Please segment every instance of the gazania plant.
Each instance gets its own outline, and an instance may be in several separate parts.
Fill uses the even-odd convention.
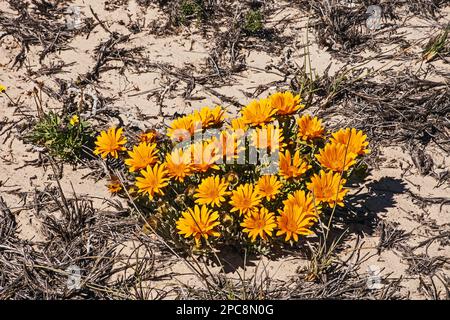
[[[308,237],[314,237],[324,216],[345,205],[346,184],[355,168],[369,151],[366,134],[353,128],[345,128],[332,132],[327,129],[321,120],[307,113],[300,96],[289,92],[277,92],[266,98],[252,101],[240,110],[237,117],[230,118],[225,109],[219,106],[210,108],[206,107],[172,121],[165,132],[148,131],[136,136],[127,135],[121,128],[110,128],[98,134],[94,153],[104,158],[115,158],[122,162],[122,171],[114,174],[122,176],[120,186],[116,176],[107,185],[112,194],[130,197],[147,219],[144,227],[150,228],[168,241],[180,247],[209,250],[222,245],[235,245],[257,248],[269,248],[273,245],[301,243]]]

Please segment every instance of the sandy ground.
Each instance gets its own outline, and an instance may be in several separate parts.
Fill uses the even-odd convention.
[[[429,275],[413,269],[412,261],[450,258],[448,239],[437,238],[426,245],[420,244],[450,229],[449,181],[439,184],[435,177],[420,175],[404,145],[381,147],[376,154],[379,166],[373,169],[364,185],[352,190],[352,194],[363,199],[356,205],[366,213],[367,221],[349,232],[341,257],[346,256],[358,237],[362,241],[361,254],[369,254],[358,272],[364,277],[370,268],[380,270],[380,276],[401,280],[401,294],[405,297],[425,299],[430,297],[423,288],[422,282],[429,283],[433,279],[439,293],[444,298],[450,275],[448,260]],[[254,48],[241,51],[247,65],[246,69],[233,75],[228,83],[210,91],[215,87],[207,82],[196,84],[189,97],[183,96],[189,83],[174,79],[158,68],[152,68],[147,72],[138,73],[130,68],[117,69],[101,72],[98,82],[90,86],[98,96],[112,98],[102,107],[118,111],[125,125],[135,125],[143,129],[159,123],[168,123],[167,116],[190,111],[205,105],[220,104],[226,106],[232,114],[237,108],[224,100],[224,96],[244,104],[251,100],[255,94],[262,96],[274,91],[278,83],[284,83],[283,75],[269,65],[279,66],[287,61],[301,66],[304,62],[304,46],[308,36],[312,68],[320,75],[331,64],[329,73],[333,74],[346,63],[318,45],[313,34],[305,28],[309,16],[295,8],[284,7],[268,18],[268,24],[275,26],[288,18],[293,19],[283,30],[286,35],[294,35],[295,41],[287,44],[281,53],[271,53]],[[52,168],[35,165],[39,159],[39,150],[21,140],[21,113],[36,114],[34,103],[28,92],[39,82],[56,89],[58,79],[71,82],[89,71],[95,61],[94,48],[109,37],[109,33],[97,25],[87,39],[85,34],[76,35],[68,44],[71,49],[49,54],[39,63],[39,46],[31,46],[22,69],[12,68],[12,62],[21,48],[10,36],[0,39],[0,82],[8,87],[9,97],[22,100],[23,109],[19,111],[9,105],[5,95],[0,96],[0,131],[18,120],[11,135],[0,136],[0,194],[19,220],[22,239],[41,241],[40,227],[33,210],[29,210],[33,191],[55,183]],[[72,5],[79,6],[83,17],[93,17],[89,5],[111,32],[130,33],[126,25],[133,21],[145,21],[140,32],[131,35],[129,41],[120,45],[129,48],[142,46],[144,56],[154,64],[168,65],[200,74],[203,67],[209,63],[210,54],[214,51],[214,43],[195,26],[178,28],[172,35],[152,34],[150,26],[161,22],[166,15],[156,6],[141,7],[132,0],[114,10],[105,10],[105,1],[75,0]],[[393,53],[392,60],[376,59],[382,54],[368,50],[362,54],[368,61],[366,68],[396,70],[421,68],[421,59],[397,60],[406,50],[408,55],[420,53],[421,47],[436,29],[434,24],[424,19],[414,18],[408,20],[403,27],[395,31],[414,44],[406,49],[390,45],[380,47],[381,53]],[[64,192],[94,196],[95,205],[100,208],[108,206],[101,198],[110,198],[105,186],[106,180],[97,181],[89,176],[90,168],[77,168],[64,163],[61,181]],[[273,260],[263,259],[271,278],[285,281],[296,277],[307,262],[302,258],[294,256]],[[196,279],[181,261],[160,272],[172,275],[154,285],[161,288],[180,286],[180,283],[197,285]],[[380,222],[408,235],[396,242],[394,246],[380,250]],[[428,152],[433,158],[436,172],[447,170],[450,166],[450,157],[435,146],[429,145]],[[64,62],[63,73],[43,75],[42,67]],[[47,110],[61,108],[60,102],[45,94],[43,98]],[[449,73],[450,66],[439,59],[433,65],[436,70]],[[0,11],[13,12],[5,1],[0,1]],[[430,79],[444,81],[437,71],[429,75]],[[247,274],[253,273],[257,263],[247,267]],[[164,101],[158,101],[158,94],[164,93]],[[232,272],[243,273],[242,265]],[[401,250],[406,247],[412,250]]]

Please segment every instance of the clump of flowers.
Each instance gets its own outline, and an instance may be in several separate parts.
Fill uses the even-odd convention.
[[[104,158],[112,158],[122,160],[122,188],[115,179],[107,186],[112,194],[131,196],[140,209],[148,215],[149,226],[167,240],[184,247],[209,248],[219,245],[231,244],[258,248],[285,243],[293,244],[316,234],[319,221],[338,206],[345,206],[346,184],[355,168],[369,151],[367,137],[363,132],[354,128],[345,128],[335,131],[328,131],[322,120],[307,113],[300,96],[289,92],[277,92],[266,98],[252,101],[241,109],[237,117],[230,119],[225,109],[219,106],[203,108],[173,120],[165,132],[147,131],[133,136],[125,136],[121,128],[112,127],[98,134],[94,153]]]

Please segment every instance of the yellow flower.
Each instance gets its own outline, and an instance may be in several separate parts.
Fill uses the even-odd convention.
[[[226,117],[225,110],[220,107],[221,106],[217,106],[213,109],[208,108],[210,107],[205,107],[200,110],[196,110],[193,114],[193,118],[194,122],[201,122],[203,130],[204,129],[212,126],[216,126],[219,125],[225,121]]]
[[[211,205],[212,207],[217,206],[219,207],[221,203],[225,201],[225,196],[229,193],[226,191],[228,184],[225,179],[217,176],[212,176],[202,180],[198,187],[194,196],[196,198],[195,202],[200,205]]]
[[[283,142],[284,138],[281,131],[279,127],[275,127],[272,123],[255,129],[252,133],[251,138],[252,145],[259,149],[268,149],[269,151],[273,151],[281,149],[286,145]]]
[[[179,142],[185,141],[189,139],[194,135],[196,127],[195,128],[196,124],[192,116],[192,115],[181,117],[176,119],[172,122],[167,131],[167,136],[174,141]]]
[[[325,202],[329,204],[332,209],[336,204],[340,206],[344,206],[343,199],[346,194],[348,190],[343,188],[344,184],[346,183],[346,179],[341,179],[341,175],[338,173],[334,173],[331,171],[326,172],[321,170],[319,174],[315,174],[311,179],[311,183],[307,183],[307,189],[311,191],[316,202],[317,203]]]
[[[267,240],[267,235],[271,237],[273,231],[276,226],[274,214],[270,212],[265,208],[261,208],[258,210],[256,210],[246,215],[243,221],[240,225],[244,227],[243,232],[248,233],[248,237],[254,242],[258,236],[264,240]]]
[[[200,141],[191,145],[192,161],[192,167],[195,172],[205,172],[209,169],[219,169],[219,166],[214,163],[221,157],[214,142],[206,141]]]
[[[79,123],[79,119],[78,115],[73,115],[70,120],[69,122],[71,126],[74,126]]]
[[[6,86],[0,84],[0,93],[6,92],[7,88]]]
[[[156,142],[156,141],[158,134],[156,130],[152,129],[142,133],[139,136],[139,142],[144,142],[151,143]]]
[[[201,206],[195,205],[194,210],[190,208],[186,211],[182,213],[182,217],[180,217],[176,223],[177,228],[179,231],[178,233],[186,238],[193,236],[197,245],[199,247],[201,238],[208,239],[209,236],[219,237],[221,234],[213,229],[218,225],[219,225],[219,221],[217,221],[219,217],[218,212],[208,209],[206,205]]]
[[[322,167],[324,167],[333,171],[340,172],[345,171],[355,164],[357,155],[348,151],[346,146],[342,144],[332,143],[328,143],[324,147],[316,157]]]
[[[122,187],[120,182],[118,178],[116,177],[112,177],[110,181],[107,185],[108,191],[113,195],[117,194],[118,192],[122,190]]]
[[[138,145],[133,147],[133,151],[128,151],[130,158],[125,160],[125,164],[129,166],[129,171],[134,172],[138,170],[146,168],[149,165],[156,163],[158,159],[156,155],[157,151],[156,148],[156,144],[150,144],[143,142]]]
[[[318,220],[318,216],[312,212],[304,211],[299,207],[295,205],[293,206],[288,205],[283,208],[283,210],[279,209],[279,214],[280,214],[277,218],[277,223],[279,231],[277,231],[276,236],[285,235],[285,241],[288,241],[292,238],[296,243],[298,240],[298,235],[309,235],[314,233],[310,229]]]
[[[279,115],[290,115],[301,109],[305,108],[301,103],[301,99],[299,95],[294,96],[291,92],[286,92],[282,93],[278,92],[273,94],[269,98],[271,104],[277,111]]]
[[[297,118],[298,130],[298,136],[300,139],[305,141],[321,137],[323,134],[325,129],[322,125],[322,120],[320,120],[316,117],[312,118],[311,117],[310,115],[305,115],[298,119]]]
[[[107,131],[101,131],[95,143],[96,147],[93,154],[99,155],[100,154],[102,158],[107,158],[108,154],[115,158],[118,158],[118,151],[124,151],[127,149],[123,146],[127,141],[126,137],[122,136],[123,129],[121,128],[117,129],[115,128],[111,128]]]
[[[348,151],[355,154],[360,155],[366,154],[370,152],[370,151],[367,147],[369,143],[366,140],[367,136],[362,131],[358,131],[354,128],[350,129],[351,128],[345,128],[347,129],[342,129],[337,132],[333,133],[331,140],[332,142],[342,144],[346,146],[348,145]]]
[[[301,158],[299,149],[296,151],[293,158],[291,158],[290,150],[286,150],[284,154],[280,152],[279,170],[279,174],[283,177],[287,179],[292,178],[296,178],[304,174],[307,170],[311,168],[309,164]]]
[[[231,123],[229,127],[237,133],[239,132],[242,134],[248,129],[248,125],[247,125],[242,117],[238,118],[236,118],[231,120]]]
[[[269,99],[261,99],[259,100],[255,100],[251,101],[248,105],[241,110],[243,120],[245,124],[249,124],[253,126],[258,126],[273,120],[273,116],[277,110],[271,106]]]
[[[176,180],[180,182],[184,182],[184,178],[189,175],[192,171],[191,162],[191,155],[190,151],[185,151],[179,147],[178,149],[173,149],[171,153],[166,155],[166,163],[169,177],[173,177]]]
[[[278,193],[279,193],[279,189],[282,187],[282,183],[278,180],[276,176],[272,175],[267,175],[260,177],[260,178],[257,184],[259,190],[259,194],[264,197],[269,201],[275,198]]]
[[[219,137],[214,137],[212,141],[215,147],[215,153],[225,158],[226,160],[231,161],[239,156],[239,154],[245,149],[242,145],[242,140],[234,132],[222,131]]]
[[[246,214],[250,212],[256,208],[260,203],[262,197],[259,193],[258,188],[252,185],[247,183],[248,184],[238,186],[237,189],[232,191],[231,200],[229,203],[233,206],[231,212],[239,211],[239,214]]]
[[[150,200],[153,200],[155,194],[165,195],[162,189],[163,188],[168,185],[168,180],[167,176],[168,172],[165,164],[156,164],[153,168],[149,166],[145,169],[140,171],[142,177],[136,177],[136,186],[139,192],[143,194],[148,194]]]
[[[313,197],[311,194],[306,192],[302,190],[298,190],[293,193],[294,194],[289,194],[287,199],[283,201],[283,203],[285,207],[289,206],[293,207],[294,206],[298,206],[296,207],[300,208],[301,212],[304,212],[308,214],[314,214],[319,215],[320,211],[317,205],[315,208],[315,205]]]

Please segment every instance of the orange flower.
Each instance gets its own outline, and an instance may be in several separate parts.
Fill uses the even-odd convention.
[[[178,233],[182,235],[186,238],[190,237],[194,237],[197,247],[200,245],[201,238],[207,239],[211,236],[215,237],[219,237],[221,234],[213,229],[219,224],[219,216],[217,212],[212,210],[208,209],[206,205],[200,206],[195,205],[194,209],[189,208],[188,210],[182,213],[182,217],[180,217],[176,223],[177,228],[179,231]]]
[[[355,159],[358,156],[354,153],[348,151],[346,145],[334,143],[328,143],[320,152],[316,157],[321,165],[321,166],[336,172],[342,172],[347,170],[356,163]]]
[[[332,142],[342,144],[346,146],[348,145],[348,151],[355,154],[360,155],[368,154],[371,150],[367,149],[368,143],[366,140],[367,136],[362,131],[358,131],[354,128],[350,129],[351,128],[345,128],[347,129],[342,129],[337,132],[333,133],[331,140]]]
[[[282,176],[287,179],[292,178],[296,178],[304,174],[307,170],[311,168],[309,164],[301,158],[299,149],[296,151],[293,158],[291,158],[290,150],[286,150],[284,154],[280,152],[279,173]]]
[[[107,131],[101,131],[95,143],[96,147],[93,154],[99,155],[100,154],[102,158],[106,158],[109,154],[110,155],[115,158],[118,158],[118,151],[124,151],[127,149],[123,146],[127,143],[126,137],[122,136],[123,129],[121,128],[117,129],[115,128],[111,128]]]
[[[271,106],[269,99],[261,99],[259,100],[253,100],[245,107],[241,110],[243,120],[245,124],[249,124],[253,126],[257,126],[273,121],[273,116],[277,110]]]
[[[231,212],[239,211],[239,214],[247,214],[255,209],[260,203],[262,197],[259,193],[258,188],[251,184],[247,184],[242,185],[238,186],[237,189],[232,191],[231,199],[230,203],[232,206]]]
[[[318,220],[318,216],[313,212],[304,211],[298,206],[287,205],[281,210],[280,208],[279,212],[280,216],[277,217],[277,223],[279,231],[275,234],[278,236],[285,235],[285,241],[288,241],[292,238],[296,243],[298,240],[300,235],[304,235],[306,236],[314,233],[310,229]]]
[[[289,206],[293,207],[294,206],[298,206],[296,207],[300,208],[301,212],[305,212],[309,214],[319,214],[320,210],[317,206],[315,207],[313,196],[309,193],[304,192],[306,191],[300,190],[296,190],[293,194],[289,194],[287,199],[283,201],[283,203],[285,207]]]
[[[167,131],[167,136],[174,141],[179,142],[185,141],[191,138],[194,134],[197,128],[196,127],[201,123],[196,123],[192,116],[192,115],[181,117],[176,119],[172,122]]]
[[[322,125],[322,121],[317,118],[318,117],[311,118],[311,116],[309,115],[305,115],[298,119],[297,118],[298,130],[298,136],[300,139],[305,141],[310,140],[316,138],[322,137],[323,134],[325,129]]]
[[[165,164],[156,164],[153,168],[149,166],[145,169],[140,172],[142,177],[136,177],[136,186],[139,192],[144,194],[148,194],[150,200],[153,200],[155,194],[164,195],[163,188],[168,185],[168,180],[167,175],[168,173]]]
[[[134,146],[132,151],[128,151],[130,158],[125,160],[125,164],[129,166],[129,171],[132,172],[145,168],[149,165],[155,164],[157,160],[156,151],[156,144],[148,144],[145,142],[141,142],[138,146]]]
[[[270,212],[265,208],[261,208],[251,212],[245,216],[244,221],[240,225],[244,227],[243,232],[248,233],[248,235],[251,239],[253,243],[258,236],[264,240],[267,240],[267,236],[272,236],[273,231],[276,226],[274,214]]]
[[[278,180],[276,176],[270,175],[264,175],[266,176],[261,176],[259,180],[257,185],[259,190],[260,195],[266,198],[267,201],[274,199],[279,192],[279,190],[282,186],[282,183]]]
[[[197,192],[193,195],[196,199],[195,202],[200,205],[206,204],[207,205],[211,205],[212,207],[217,206],[219,207],[221,203],[225,201],[225,196],[229,193],[226,191],[228,184],[225,179],[217,176],[212,176],[207,178],[203,179],[196,190]]]
[[[229,128],[233,130],[237,133],[239,132],[243,134],[248,128],[248,126],[245,122],[245,121],[242,117],[240,118],[232,119]]]
[[[279,115],[290,115],[294,113],[299,110],[304,108],[304,105],[301,104],[301,99],[299,95],[294,96],[291,92],[286,92],[282,93],[278,92],[273,94],[269,98],[271,104],[277,111]]]
[[[200,110],[198,110],[194,111],[193,116],[194,121],[197,122],[195,121],[201,122],[203,130],[204,129],[212,126],[216,126],[219,125],[225,121],[226,117],[225,110],[220,107],[221,106],[217,106],[213,109],[209,108],[210,107],[205,107]]]
[[[118,178],[114,176],[114,177],[111,178],[109,183],[107,185],[108,190],[113,196],[122,190],[122,186]]]
[[[195,172],[205,172],[209,169],[219,169],[219,166],[214,163],[220,159],[220,155],[214,142],[204,141],[200,141],[191,145],[192,163],[192,167]]]
[[[156,140],[158,136],[158,134],[156,130],[152,129],[142,133],[139,136],[139,142],[144,142],[151,143],[156,142]]]
[[[185,151],[181,148],[173,149],[171,153],[166,155],[166,164],[168,171],[168,176],[171,177],[180,182],[184,182],[184,178],[189,175],[192,171],[191,162],[191,155],[190,151]]]
[[[341,175],[338,173],[334,173],[331,171],[326,172],[321,170],[319,174],[315,174],[311,179],[311,183],[307,183],[307,189],[311,191],[316,202],[319,203],[323,202],[329,204],[333,208],[336,204],[340,206],[344,206],[343,199],[346,194],[349,190],[342,188],[346,182],[346,180],[341,178]]]

